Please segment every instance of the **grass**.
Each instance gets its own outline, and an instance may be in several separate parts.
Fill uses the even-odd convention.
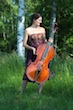
[[[51,67],[50,67],[52,72],[54,73],[54,77],[49,80],[45,82],[43,90],[41,95],[39,96],[38,97],[37,90],[38,92],[38,87],[37,83],[28,83],[27,87],[23,95],[20,95],[20,90],[22,78],[25,66],[21,59],[18,57],[16,53],[14,53],[12,54],[0,55],[0,110],[46,110],[44,109],[49,110],[73,110],[73,67],[72,69],[73,65],[72,59],[68,56],[66,56],[66,58],[55,57],[53,61],[52,62]]]

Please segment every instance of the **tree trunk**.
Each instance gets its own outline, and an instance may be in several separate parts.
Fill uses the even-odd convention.
[[[23,42],[24,32],[24,0],[19,0],[19,6],[18,19],[18,27],[17,32],[18,30],[17,35],[17,51],[19,56],[22,57],[23,60],[24,58],[25,51],[23,50],[25,50],[23,46]]]
[[[53,4],[52,5],[52,13],[50,25],[49,38],[52,38],[54,41],[54,30],[53,32],[56,21],[56,0],[52,0]],[[49,65],[49,68],[51,66],[52,62],[52,60]],[[52,44],[53,46],[53,43]]]
[[[54,39],[54,31],[53,31],[56,21],[56,1],[55,0],[51,0],[53,1],[52,10],[52,15],[50,24],[50,28],[49,37],[53,39]]]

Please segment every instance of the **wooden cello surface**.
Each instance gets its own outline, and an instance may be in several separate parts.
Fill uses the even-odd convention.
[[[38,83],[42,83],[46,81],[46,79],[47,81],[50,75],[50,71],[48,67],[49,62],[53,59],[55,52],[54,53],[54,48],[51,46],[50,45],[48,49],[47,44],[48,43],[43,43],[45,44],[40,44],[42,45],[38,46],[36,54],[37,54],[36,59],[36,60],[29,65],[26,70],[26,74],[28,78],[32,81],[34,81]],[[49,50],[46,50],[47,49]]]

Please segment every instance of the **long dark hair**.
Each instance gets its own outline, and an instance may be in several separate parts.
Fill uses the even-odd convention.
[[[38,13],[34,13],[31,17],[31,25],[33,22],[33,20],[35,20],[39,18],[39,17],[43,17]]]

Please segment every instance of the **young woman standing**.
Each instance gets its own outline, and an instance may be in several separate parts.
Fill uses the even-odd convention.
[[[26,49],[26,69],[28,69],[27,68],[31,63],[35,61],[36,57],[36,51],[38,46],[43,43],[47,41],[45,37],[46,35],[45,28],[40,26],[40,25],[42,22],[42,16],[38,13],[36,13],[32,15],[31,24],[31,26],[25,29],[25,36],[23,42],[23,44]],[[27,71],[25,70],[22,81],[22,83],[21,92],[22,94],[25,89],[28,82],[30,82],[30,81],[27,76],[26,73],[26,72]],[[43,83],[39,83],[38,86],[38,94],[42,93],[41,92],[43,87]],[[49,42],[53,42],[53,41],[50,37]]]

